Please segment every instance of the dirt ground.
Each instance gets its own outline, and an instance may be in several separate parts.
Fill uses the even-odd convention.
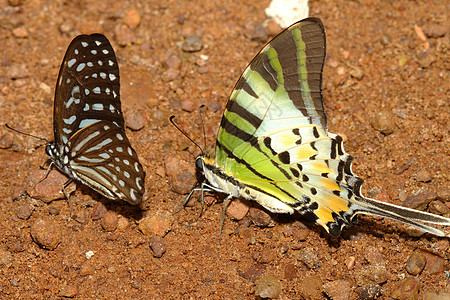
[[[208,149],[212,149],[225,102],[241,72],[268,39],[280,30],[263,14],[270,1],[165,0],[143,1],[92,1],[0,0],[0,200],[0,298],[31,299],[64,297],[110,299],[140,298],[195,299],[250,299],[268,296],[283,299],[370,299],[378,295],[380,299],[422,299],[431,292],[449,293],[449,239],[415,235],[403,225],[379,218],[361,217],[358,224],[346,229],[339,239],[330,238],[322,229],[299,218],[272,215],[267,223],[267,216],[253,204],[239,204],[240,211],[252,206],[251,213],[237,221],[226,215],[223,234],[219,237],[223,206],[220,197],[207,197],[207,206],[198,220],[191,223],[199,213],[201,203],[194,201],[175,214],[184,196],[173,189],[184,192],[193,187],[196,149],[167,120],[173,114],[180,127],[202,145],[203,135],[197,109],[202,103]],[[449,2],[436,0],[416,1],[340,0],[310,2],[310,16],[322,17],[327,33],[327,58],[324,73],[324,94],[331,132],[343,135],[347,152],[355,157],[354,172],[366,180],[362,190],[366,195],[397,204],[421,205],[421,209],[449,215],[449,59]],[[78,33],[104,33],[113,44],[120,66],[122,104],[127,124],[134,129],[126,132],[146,171],[146,194],[140,207],[105,200],[88,188],[78,185],[71,195],[72,219],[67,200],[41,201],[23,195],[28,182],[37,176],[46,159],[45,142],[13,133],[3,126],[6,122],[16,128],[51,140],[54,87],[60,64],[69,43]],[[45,227],[51,250],[42,248],[31,236],[33,225],[39,232],[39,224]],[[150,226],[159,228],[163,237],[155,236]],[[173,176],[174,168],[183,174]],[[421,263],[418,271],[410,270]]]

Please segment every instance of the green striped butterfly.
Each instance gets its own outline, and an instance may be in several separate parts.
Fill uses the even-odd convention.
[[[411,225],[421,230],[440,236],[446,235],[441,231],[416,221],[450,226],[450,219],[440,216],[366,198],[361,193],[362,179],[352,173],[352,157],[344,151],[343,141],[340,136],[329,133],[322,95],[322,72],[324,63],[326,43],[323,23],[317,18],[307,18],[287,28],[266,45],[256,56],[240,77],[226,106],[217,136],[215,157],[200,155],[196,161],[196,165],[206,178],[200,190],[220,192],[227,195],[225,201],[240,197],[255,201],[271,212],[292,214],[296,211],[311,218],[333,236],[339,236],[343,227],[350,224],[356,214],[366,214],[385,217]]]

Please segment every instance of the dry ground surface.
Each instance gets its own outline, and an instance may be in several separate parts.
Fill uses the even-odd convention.
[[[280,30],[263,14],[270,1],[225,1],[209,0],[187,1],[92,1],[0,0],[0,200],[0,298],[51,298],[65,297],[86,298],[251,299],[266,295],[283,299],[358,299],[369,299],[377,293],[381,299],[419,299],[432,292],[449,292],[449,240],[428,236],[419,236],[401,224],[377,218],[361,217],[358,224],[346,229],[339,239],[330,238],[322,229],[299,218],[269,215],[252,203],[237,203],[227,216],[221,238],[219,234],[223,206],[220,197],[208,196],[202,216],[194,222],[201,205],[195,200],[176,213],[184,195],[195,183],[194,157],[200,152],[167,121],[174,114],[181,128],[202,144],[203,134],[196,108],[203,104],[208,149],[212,150],[219,122],[229,94],[243,69],[269,38]],[[346,150],[355,157],[354,172],[366,180],[363,189],[366,195],[385,201],[412,206],[445,215],[449,212],[449,34],[449,2],[436,0],[418,1],[310,1],[310,15],[322,17],[327,33],[327,58],[324,73],[324,94],[331,132],[343,134]],[[26,196],[27,184],[43,174],[41,168],[46,159],[45,142],[13,133],[2,126],[7,122],[16,128],[51,140],[54,85],[62,58],[69,43],[77,34],[101,32],[109,38],[116,52],[120,66],[122,104],[128,128],[127,133],[146,171],[146,196],[139,207],[106,200],[88,188],[78,185],[70,197],[72,217],[67,200],[44,201]],[[32,227],[43,226],[48,251],[32,239]],[[238,218],[250,206],[250,213],[238,221],[230,217]],[[192,35],[201,39],[195,43],[185,43]]]

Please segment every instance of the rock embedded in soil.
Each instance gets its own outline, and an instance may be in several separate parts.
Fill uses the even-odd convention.
[[[0,132],[0,149],[8,149],[12,147],[14,142],[14,135],[10,132],[9,132],[4,131]]]
[[[441,215],[445,215],[450,213],[450,208],[445,205],[445,204],[438,200],[437,200],[430,202],[430,206],[429,211],[432,213]]]
[[[163,238],[157,235],[153,235],[155,236],[151,236],[149,241],[150,247],[153,253],[153,256],[159,258],[161,258],[166,251],[166,248],[163,242]]]
[[[93,208],[91,217],[94,221],[102,219],[106,214],[108,211],[106,207],[103,203],[99,202],[97,202],[94,206]]]
[[[408,196],[404,202],[403,200],[403,206],[414,209],[421,210],[421,211],[425,210],[430,202],[436,199],[437,195],[433,192],[424,190],[414,195]]]
[[[415,178],[416,180],[420,182],[429,182],[433,179],[432,178],[429,172],[425,169],[421,169],[416,173]]]
[[[356,288],[355,291],[358,295],[360,300],[370,300],[375,299],[381,296],[383,291],[382,287],[380,285],[374,284],[366,284],[366,285]]]
[[[55,170],[50,171],[43,181],[42,178],[45,176],[46,170],[38,170],[33,172],[32,172],[27,181],[27,192],[32,198],[41,200],[46,203],[59,199],[63,199],[66,197],[62,191],[63,185],[68,181],[67,177],[61,173]],[[65,187],[65,192],[66,191],[68,195],[77,188],[73,182]],[[37,181],[39,183],[36,185]],[[38,181],[42,180],[41,182]]]
[[[250,281],[255,281],[257,278],[262,277],[266,269],[266,266],[261,264],[257,264],[253,265],[244,271],[242,271],[238,270],[238,274],[242,277]]]
[[[423,295],[423,299],[426,300],[449,300],[450,298],[450,293],[442,292],[424,292]]]
[[[201,38],[197,35],[196,34],[192,34],[188,36],[187,36],[182,45],[182,50],[186,52],[196,52],[200,51],[203,47],[203,43]]]
[[[134,8],[133,8],[127,12],[123,19],[123,23],[127,25],[129,28],[133,29],[137,28],[141,21],[141,17],[138,10]]]
[[[405,299],[418,299],[418,297],[420,286],[420,281],[417,279],[413,277],[408,277],[404,279],[397,282],[393,288],[390,296],[394,299],[402,300]]]
[[[197,181],[196,176],[194,164],[190,164],[183,160],[179,156],[173,155],[170,156],[165,159],[165,172],[168,178],[169,183],[173,191],[180,194],[186,194],[190,192],[194,186]]]
[[[345,300],[350,299],[351,291],[351,285],[348,281],[342,280],[334,280],[336,281],[332,281],[325,283],[322,287],[322,289],[327,296],[331,299],[336,300]]]
[[[45,217],[44,219],[38,219],[31,227],[30,233],[33,240],[41,247],[48,250],[54,250],[58,246],[61,241],[62,237],[60,226],[54,221]]]
[[[8,268],[13,264],[14,260],[13,255],[8,251],[1,249],[0,250],[0,269],[6,270]]]
[[[60,290],[59,295],[60,297],[67,298],[73,298],[77,296],[78,292],[78,290],[76,286],[74,285],[68,284],[70,285],[66,285]]]
[[[255,295],[260,297],[262,298],[266,298],[273,299],[278,298],[282,290],[281,280],[277,277],[270,274],[267,275],[259,279],[255,280]]]
[[[422,253],[425,255],[427,261],[425,266],[424,271],[431,275],[443,273],[445,269],[445,263],[446,263],[445,259],[437,255],[427,252]]]
[[[172,229],[172,225],[174,221],[174,217],[170,212],[166,211],[158,211],[153,215],[145,218],[140,221],[138,227],[140,231],[144,234],[148,236],[159,235],[157,236],[163,237]]]
[[[137,131],[143,129],[146,124],[148,118],[147,114],[144,110],[140,109],[136,110],[135,109],[131,110],[131,108],[125,115],[125,123],[127,127],[134,131]]]
[[[322,279],[317,275],[313,275],[311,276],[307,276],[301,279],[299,282],[297,290],[299,295],[300,295],[300,299],[308,299],[312,300],[317,299],[323,299],[322,288]]]
[[[249,205],[248,201],[241,199],[233,199],[228,205],[226,209],[227,214],[231,219],[236,220],[238,221],[243,219],[247,214],[249,210]]]
[[[420,274],[424,268],[426,264],[426,259],[425,255],[421,252],[413,252],[408,259],[405,266],[406,270],[410,275],[415,275],[413,276]]]
[[[254,224],[259,227],[272,227],[276,224],[275,223],[270,214],[269,214],[263,210],[255,207],[251,207],[253,208],[250,208],[248,214],[250,219],[253,223]]]
[[[16,211],[16,216],[20,219],[27,220],[31,215],[33,211],[33,206],[28,203],[23,203],[16,208],[15,213]]]
[[[321,266],[321,263],[319,258],[314,249],[310,248],[304,248],[300,250],[298,254],[297,259],[302,262],[310,269],[315,269]]]
[[[112,211],[107,211],[107,212],[103,218],[101,220],[101,225],[104,230],[110,232],[115,231],[117,227],[118,221],[118,217],[116,213]]]
[[[371,120],[371,124],[374,129],[378,131],[379,131],[385,135],[388,135],[393,133],[395,129],[395,117],[392,113],[385,111],[381,112],[379,112],[374,114]]]

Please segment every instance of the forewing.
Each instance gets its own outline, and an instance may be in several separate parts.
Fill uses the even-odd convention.
[[[119,70],[116,57],[112,47],[106,37],[100,34],[79,35],[72,41],[67,50],[60,69],[55,92],[54,115],[54,125],[55,143],[60,144],[66,144],[70,137],[80,129],[102,120],[109,120],[124,130],[124,122],[121,109],[120,96],[119,92],[120,88]]]
[[[69,157],[70,167],[80,179],[83,182],[107,197],[115,200],[120,199],[124,200],[132,204],[136,204],[140,202],[144,193],[144,186],[145,174],[136,154],[125,134],[124,130],[113,122],[105,121],[101,121],[83,128],[71,137],[67,145],[70,150]]]

